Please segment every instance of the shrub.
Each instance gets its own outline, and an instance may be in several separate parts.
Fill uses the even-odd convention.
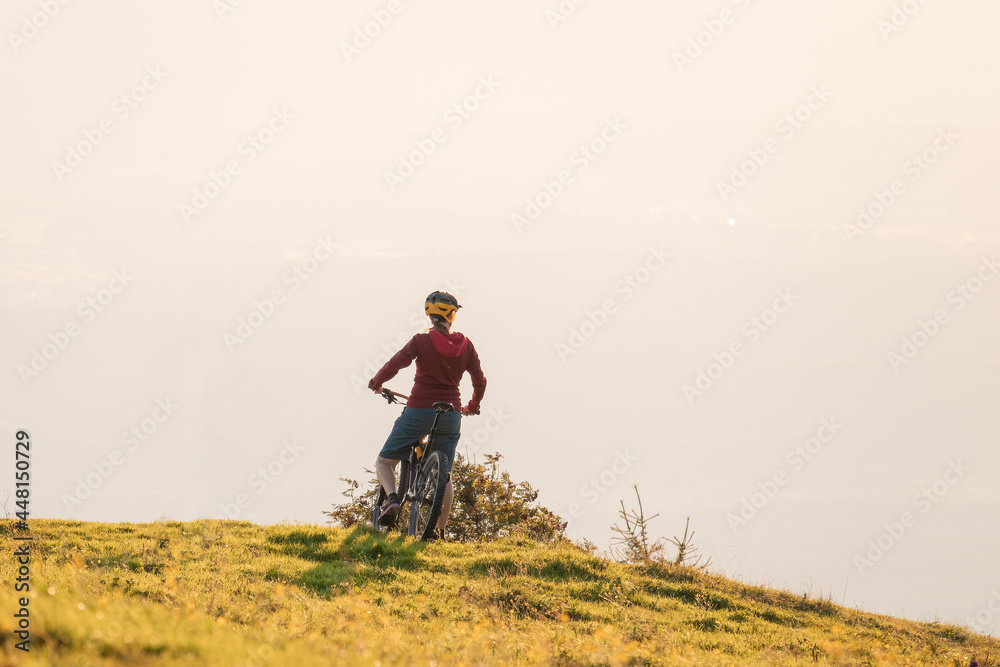
[[[500,469],[501,454],[486,454],[484,463],[472,463],[458,453],[453,466],[454,501],[446,530],[448,538],[465,541],[484,540],[519,534],[538,540],[552,540],[565,539],[566,523],[558,515],[537,503],[538,493],[528,482],[515,483],[508,472]],[[373,471],[364,469],[369,476],[369,482],[363,485],[355,479],[340,477],[348,486],[342,494],[347,500],[324,512],[330,518],[329,523],[346,528],[361,524],[365,525],[370,520],[372,503],[379,489],[379,484]]]
[[[704,562],[702,556],[698,554],[698,548],[693,544],[694,532],[689,530],[690,517],[687,518],[683,538],[674,537],[670,541],[677,549],[677,555],[671,560],[666,557],[666,542],[663,538],[651,539],[649,532],[649,525],[652,520],[658,517],[658,513],[651,516],[645,515],[637,485],[633,485],[638,503],[638,509],[627,510],[622,500],[619,515],[625,526],[615,524],[610,529],[617,535],[611,541],[611,555],[623,562],[642,564],[659,563],[671,563],[677,566],[688,566],[703,570],[711,565],[711,558]]]

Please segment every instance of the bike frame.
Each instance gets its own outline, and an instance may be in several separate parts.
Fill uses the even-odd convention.
[[[438,425],[438,421],[441,415],[449,411],[435,407],[436,413],[430,430],[426,438],[426,442],[419,441],[413,445],[411,449],[412,455],[410,470],[410,474],[412,481],[408,486],[407,492],[404,498],[408,501],[412,501],[422,489],[418,483],[424,481],[421,479],[422,465],[424,460],[434,450],[433,446],[436,436]]]
[[[423,492],[423,486],[426,481],[423,477],[423,463],[434,450],[434,446],[440,416],[445,413],[455,411],[455,407],[451,404],[446,402],[437,402],[432,405],[436,412],[429,433],[422,439],[414,443],[411,447],[410,463],[406,482],[407,490],[402,499],[406,502],[413,503]],[[381,393],[390,404],[399,403],[399,399],[409,399],[405,395],[383,388]],[[404,482],[401,478],[399,482],[401,486]]]

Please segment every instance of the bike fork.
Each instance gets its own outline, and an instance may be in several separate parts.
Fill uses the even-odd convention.
[[[410,482],[408,486],[407,492],[404,497],[407,502],[412,502],[416,498],[420,480],[420,463],[415,461],[411,464],[409,473],[410,477]]]

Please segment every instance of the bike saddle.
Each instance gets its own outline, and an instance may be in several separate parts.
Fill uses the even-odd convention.
[[[446,402],[435,402],[432,407],[439,413],[449,412],[454,411],[455,407],[451,404]]]

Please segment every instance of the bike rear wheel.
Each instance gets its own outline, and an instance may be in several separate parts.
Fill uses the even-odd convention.
[[[447,475],[444,471],[446,467],[447,459],[446,455],[438,451],[432,451],[423,461],[419,474],[414,481],[413,496],[410,508],[409,535],[421,539],[429,539],[433,533],[441,513],[447,480]]]

